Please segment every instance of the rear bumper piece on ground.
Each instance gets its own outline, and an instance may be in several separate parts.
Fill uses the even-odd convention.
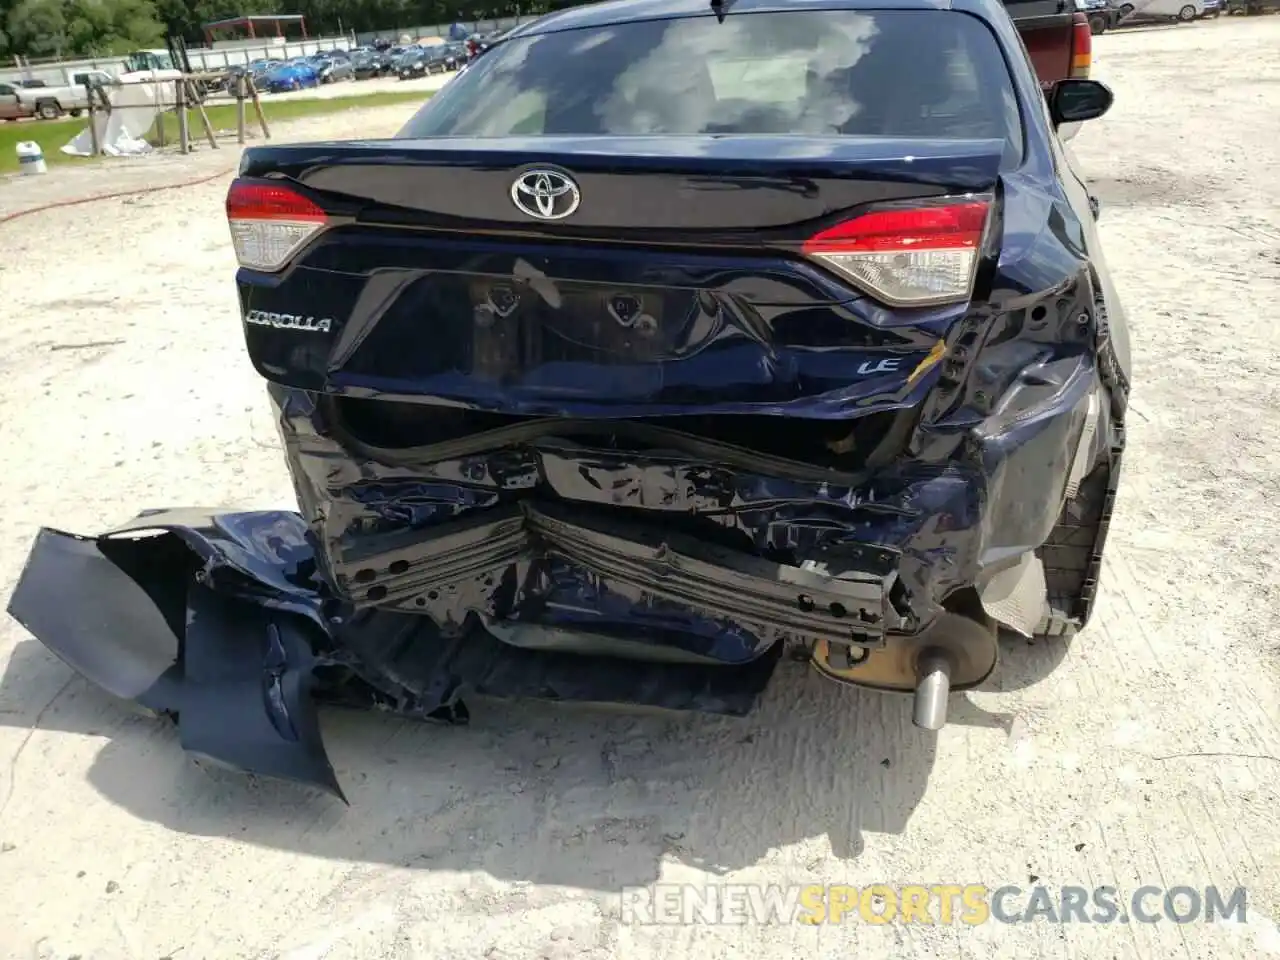
[[[387,710],[411,717],[458,723],[468,718],[461,696],[468,691],[491,697],[618,703],[642,707],[739,715],[750,712],[782,653],[781,644],[741,667],[635,662],[519,648],[497,640],[478,625],[447,637],[428,618],[385,610],[357,610],[330,597],[318,577],[304,522],[296,513],[268,512],[215,514],[197,510],[152,511],[125,526],[93,539],[43,528],[38,536],[8,608],[11,615],[71,667],[104,690],[177,722],[183,748],[199,759],[251,773],[309,784],[345,799],[321,741],[315,703]]]

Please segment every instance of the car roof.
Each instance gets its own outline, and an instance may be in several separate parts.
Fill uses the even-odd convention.
[[[546,14],[528,23],[514,27],[510,32],[500,37],[500,41],[538,34],[588,27],[596,27],[649,20],[707,16],[715,16],[710,0],[606,0]],[[951,9],[958,6],[977,12],[993,12],[1004,8],[999,0],[908,0],[785,0],[737,0],[728,5],[726,16],[731,19],[735,14],[755,12],[780,12],[810,10],[852,10]]]

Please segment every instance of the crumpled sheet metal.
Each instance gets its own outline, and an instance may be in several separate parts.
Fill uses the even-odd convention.
[[[86,537],[46,528],[39,532],[8,608],[10,615],[77,672],[110,693],[177,722],[183,747],[196,758],[242,771],[316,786],[346,801],[321,740],[316,704],[380,709],[422,719],[464,724],[469,716],[461,695],[470,691],[492,697],[601,702],[738,715],[749,713],[781,656],[781,646],[749,664],[734,666],[635,662],[508,646],[485,631],[477,620],[468,631],[446,638],[429,618],[374,609],[358,611],[331,596],[317,569],[305,522],[297,513],[278,511],[230,513],[179,509],[148,512],[104,535]]]

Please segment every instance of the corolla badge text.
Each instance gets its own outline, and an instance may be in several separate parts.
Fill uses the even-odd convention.
[[[257,310],[249,310],[245,316],[245,321],[251,324],[274,327],[280,329],[291,329],[303,332],[326,333],[330,331],[333,323],[332,318],[319,318],[312,316],[298,315]]]

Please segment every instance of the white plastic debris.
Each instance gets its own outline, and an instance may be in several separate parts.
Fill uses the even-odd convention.
[[[20,173],[24,175],[30,175],[43,174],[47,172],[47,166],[41,146],[35,141],[23,141],[16,144],[16,149]]]
[[[96,126],[103,153],[112,156],[132,156],[152,152],[152,147],[144,138],[165,107],[175,102],[174,78],[182,75],[174,71],[155,71],[150,73],[121,75],[121,85],[105,88],[113,110],[93,114],[92,123]],[[93,152],[93,134],[87,126],[76,138],[61,148],[63,153],[74,156],[91,156]]]

